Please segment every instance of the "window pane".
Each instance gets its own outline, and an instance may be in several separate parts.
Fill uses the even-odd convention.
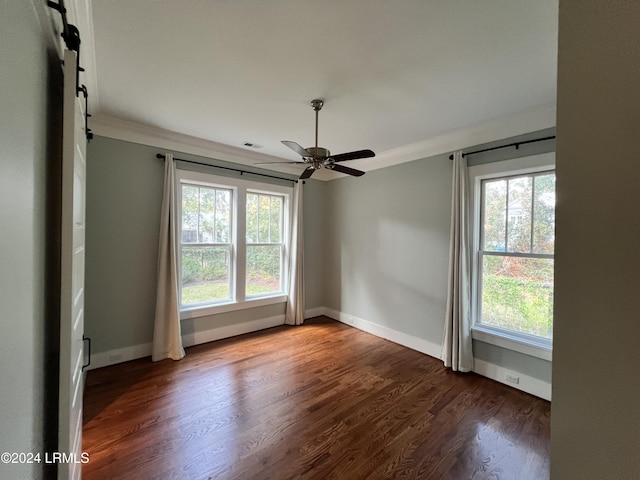
[[[199,225],[199,232],[198,243],[213,243],[214,239],[214,226],[215,204],[215,190],[208,188],[199,188],[200,194],[199,198],[200,208],[198,217]]]
[[[258,195],[256,194],[248,193],[246,197],[246,241],[250,243],[256,243],[258,240]]]
[[[269,243],[269,233],[270,201],[271,196],[264,195],[259,195],[258,218],[258,243]]]
[[[256,295],[281,291],[281,265],[282,249],[281,245],[247,245],[246,286],[246,295]]]
[[[216,202],[215,225],[215,243],[230,243],[231,207],[231,191],[227,190],[216,190]]]
[[[553,260],[484,255],[482,262],[482,317],[480,323],[500,327],[546,338],[552,338],[553,298]]]
[[[508,201],[507,220],[507,236],[508,240],[507,251],[514,252],[531,252],[531,227],[532,177],[523,177],[515,178],[508,181],[508,192],[509,197]]]
[[[198,235],[198,221],[199,199],[199,191],[198,187],[183,185],[182,188],[182,243],[197,243]]]
[[[230,246],[217,246],[213,247],[182,247],[182,292],[181,303],[184,305],[230,299],[230,277],[229,273],[230,257]]]
[[[555,174],[547,174],[535,177],[534,214],[534,240],[533,251],[536,253],[554,254],[555,226]]]
[[[282,203],[282,197],[273,196],[271,199],[270,226],[270,242],[275,243],[281,242],[281,233]]]
[[[484,211],[483,241],[482,243],[484,250],[493,251],[505,251],[506,211],[506,204],[507,180],[484,181],[484,203],[483,207]]]

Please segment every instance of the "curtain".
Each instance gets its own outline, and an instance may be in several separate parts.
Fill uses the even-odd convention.
[[[156,304],[152,352],[152,360],[157,361],[167,358],[178,360],[186,356],[182,344],[178,292],[178,285],[179,277],[177,269],[177,236],[178,232],[176,171],[172,154],[165,154],[165,168],[164,189],[161,214],[158,261]]]
[[[289,269],[289,284],[288,299],[286,307],[285,319],[285,323],[291,325],[299,325],[303,324],[305,311],[304,300],[303,241],[303,182],[299,181],[294,185],[293,196],[293,201],[290,246]]]
[[[448,289],[442,357],[445,366],[455,371],[466,372],[473,370],[473,360],[470,317],[470,260],[469,256],[470,248],[468,226],[468,201],[469,193],[467,165],[466,160],[460,151],[454,153],[453,167],[451,225],[450,242],[448,284]]]

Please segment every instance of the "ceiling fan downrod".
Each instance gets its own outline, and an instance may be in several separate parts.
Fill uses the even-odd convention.
[[[314,99],[310,103],[315,112],[315,148],[318,148],[318,126],[319,112],[322,108],[324,103],[323,100],[318,99]]]

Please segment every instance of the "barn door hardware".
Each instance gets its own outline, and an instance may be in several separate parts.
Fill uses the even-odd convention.
[[[91,117],[92,115],[88,113],[88,94],[87,87],[83,84],[79,89],[82,93],[84,97],[85,101],[84,118],[85,116],[85,133],[87,141],[91,141],[93,139],[93,135],[92,131],[88,126],[88,117]]]
[[[83,335],[83,339],[82,337],[83,342],[87,342],[88,344],[87,353],[88,351],[87,358],[87,363],[82,366],[82,370],[83,370],[89,366],[90,366],[91,362],[91,338]]]
[[[88,117],[92,117],[88,112],[88,91],[86,85],[80,85],[79,73],[86,71],[80,65],[80,44],[81,46],[80,32],[76,26],[68,23],[67,15],[67,11],[64,5],[64,0],[57,0],[57,3],[51,0],[47,0],[47,5],[61,14],[62,20],[62,31],[61,36],[65,42],[65,44],[68,49],[76,52],[76,96],[82,93],[85,100],[85,134],[88,141],[94,138],[91,130],[88,126]]]
[[[67,16],[67,11],[64,5],[64,0],[57,0],[57,3],[51,0],[47,0],[47,5],[61,14],[63,26],[61,36],[65,42],[65,44],[68,49],[76,52],[76,97],[80,92],[79,73],[84,70],[80,65],[80,46],[81,42],[80,37],[80,32],[76,26],[68,23]]]

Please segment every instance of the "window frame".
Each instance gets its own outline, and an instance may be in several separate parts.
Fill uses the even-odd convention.
[[[249,246],[254,246],[258,247],[265,246],[280,246],[280,292],[271,292],[263,294],[257,294],[249,295],[245,293],[245,298],[249,299],[260,298],[272,295],[275,295],[282,292],[286,292],[285,275],[285,254],[286,250],[285,225],[285,211],[287,204],[287,197],[281,193],[265,191],[251,188],[246,190],[245,199],[246,201],[246,195],[252,194],[260,196],[278,197],[282,198],[282,215],[280,219],[280,232],[281,242],[250,242],[246,241],[246,230],[245,233],[245,248]],[[245,214],[246,212],[246,203],[245,205]],[[245,219],[245,228],[246,226],[246,217]],[[246,286],[246,277],[245,279],[245,288]]]
[[[482,284],[481,280],[483,255],[481,251],[482,225],[483,218],[482,205],[483,200],[482,183],[486,180],[541,174],[545,172],[555,172],[555,152],[484,164],[469,167],[469,185],[471,192],[472,231],[471,306],[472,339],[484,342],[550,361],[552,357],[553,340],[525,333],[480,323],[482,293]],[[554,258],[554,254],[507,253],[511,256],[533,258]]]
[[[182,250],[184,246],[191,247],[215,247],[221,245],[228,246],[229,252],[229,298],[222,299],[206,302],[201,302],[190,304],[183,309],[187,310],[191,310],[228,303],[234,298],[235,272],[233,265],[235,264],[236,242],[234,236],[236,231],[234,214],[237,193],[235,188],[229,186],[209,184],[198,181],[184,179],[178,182],[177,206],[178,210],[177,218],[180,219],[180,230],[178,233],[177,251],[178,259],[178,270],[180,278],[182,274]],[[183,242],[182,237],[182,185],[219,190],[225,190],[229,191],[231,195],[230,200],[229,237],[226,243],[217,242],[207,243],[197,241],[192,244]],[[178,286],[178,298],[182,299],[182,281]]]
[[[224,300],[194,304],[186,306],[180,305],[180,318],[183,320],[251,308],[287,302],[290,228],[293,187],[254,181],[177,168],[176,177],[176,197],[178,225],[177,234],[178,258],[179,298],[181,302],[182,274],[182,185],[187,184],[212,188],[224,188],[232,191],[231,225],[230,238],[231,243],[230,262],[230,300]],[[282,221],[282,252],[281,291],[246,296],[246,201],[247,193],[259,193],[283,196]]]

